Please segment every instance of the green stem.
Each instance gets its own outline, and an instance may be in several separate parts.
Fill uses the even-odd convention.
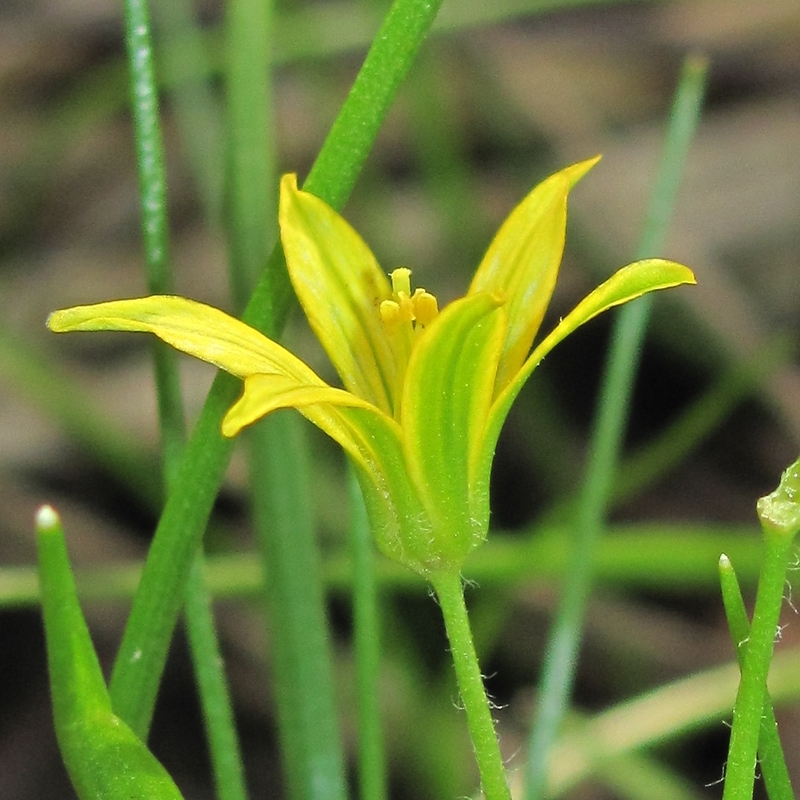
[[[609,503],[642,344],[652,302],[652,297],[645,297],[624,307],[616,317],[606,364],[585,475],[579,496],[575,535],[566,579],[545,657],[539,703],[529,742],[525,798],[535,800],[544,796],[547,772],[547,759],[565,713],[574,680],[586,606],[591,590],[594,552],[601,534],[607,507]],[[665,234],[668,218],[674,205],[681,169],[699,117],[707,65],[704,60],[693,58],[686,60],[675,98],[661,166],[648,211],[638,257],[642,259],[656,252]]]
[[[271,244],[276,239],[277,191],[270,63],[270,47],[272,40],[272,2],[265,0],[232,0],[227,4],[226,17],[229,55],[226,76],[226,219],[229,272],[236,309],[240,310],[244,307],[269,256]]]
[[[125,0],[126,42],[130,66],[134,125],[141,200],[142,226],[148,291],[155,294],[172,291],[172,274],[169,256],[169,230],[166,205],[167,187],[147,0]],[[212,600],[204,582],[202,545],[197,543],[184,589],[186,623],[204,716],[218,796],[224,800],[243,800],[246,795],[242,760],[212,612]],[[175,352],[157,342],[153,352],[163,459],[164,484],[170,489],[176,479],[185,442],[185,421]],[[145,741],[155,696],[144,706],[144,715],[134,708],[128,698],[114,693],[115,707]],[[171,564],[160,565],[169,574]]]
[[[247,796],[242,759],[232,706],[213,616],[212,598],[204,577],[204,556],[199,552],[191,568],[187,584],[185,611],[187,630],[198,688],[201,701],[213,772],[216,795],[220,800],[244,800]]]
[[[766,685],[782,603],[791,542],[768,539],[758,587],[755,609],[741,669],[741,680],[735,703],[725,778],[724,800],[752,800],[759,736],[766,693]]]
[[[795,800],[777,728],[777,724],[769,692],[765,692],[763,711],[761,719],[758,746],[758,758],[768,797],[772,800]],[[719,562],[719,570],[724,606],[729,627],[740,668],[744,665],[744,659],[750,634],[750,624],[736,574],[730,561],[726,555],[721,555]]]
[[[741,679],[734,709],[725,780],[723,800],[750,800],[753,792],[754,776],[766,687],[782,603],[790,552],[795,537],[800,530],[800,458],[783,473],[776,491],[758,500],[757,509],[762,528],[765,545],[765,557],[761,569],[754,612],[741,671]]]
[[[182,603],[185,582],[205,528],[232,449],[232,442],[223,439],[220,432],[221,419],[239,392],[239,382],[226,375],[217,376],[186,448],[151,546],[112,675],[111,692],[117,710],[139,733],[147,730],[174,626]],[[420,44],[425,37],[440,2],[436,0],[396,0],[362,70],[378,70],[385,81],[362,79],[372,87],[374,105],[385,113]],[[338,208],[345,201],[382,122],[384,116],[371,114],[362,119],[349,109],[359,98],[348,98],[339,115],[348,125],[337,123],[329,136],[315,170],[317,185],[330,189],[329,202],[334,198]],[[274,337],[281,331],[290,306],[291,292],[278,248],[274,252],[244,313],[243,320]],[[393,66],[390,75],[377,68],[385,61]],[[409,19],[420,18],[426,23],[406,28]],[[352,151],[338,140],[360,144]],[[398,54],[397,41],[408,43]]]
[[[353,572],[353,595],[354,643],[357,677],[358,744],[359,752],[359,795],[362,800],[385,800],[387,796],[385,757],[380,710],[380,624],[378,612],[378,594],[372,536],[361,491],[355,476],[351,469],[348,473],[348,484],[351,514],[350,532]]]
[[[325,603],[313,517],[308,499],[312,494],[301,419],[291,412],[282,412],[262,420],[248,432],[252,469],[260,474],[255,486],[270,487],[269,491],[255,492],[253,514],[266,576],[267,615],[271,636],[275,643],[271,665],[278,715],[280,743],[287,784],[287,796],[293,800],[344,800],[346,793],[345,771],[334,692],[331,647],[325,616]]]
[[[395,0],[375,37],[361,69],[352,86],[346,102],[336,120],[303,186],[304,189],[319,196],[336,209],[340,208],[350,193],[373,142],[372,131],[377,131],[386,114],[400,84],[407,73],[439,10],[443,0]]]
[[[456,673],[460,696],[466,711],[468,726],[480,774],[482,787],[486,800],[510,800],[511,796],[495,730],[489,701],[487,696],[474,645],[464,598],[461,575],[456,572],[442,572],[432,576],[431,581],[441,607]]]

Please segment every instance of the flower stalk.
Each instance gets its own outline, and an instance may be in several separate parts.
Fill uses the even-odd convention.
[[[488,698],[474,645],[464,596],[462,579],[458,572],[441,572],[430,578],[442,612],[456,674],[460,695],[466,714],[469,731],[480,775],[482,788],[486,800],[510,800],[511,796]]]

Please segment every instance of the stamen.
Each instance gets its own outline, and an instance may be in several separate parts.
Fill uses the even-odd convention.
[[[434,319],[438,312],[438,305],[436,297],[419,287],[411,295],[411,270],[403,266],[392,271],[391,275],[393,299],[381,301],[380,310],[381,317],[389,332],[393,334],[401,323],[407,324],[409,330],[415,330],[417,326],[421,328],[427,326]]]
[[[415,318],[417,323],[424,327],[430,324],[438,313],[438,303],[436,297],[422,289],[417,289],[413,297]]]
[[[394,365],[391,395],[394,415],[399,421],[401,410],[400,405],[406,368],[417,337],[421,335],[425,327],[431,323],[438,313],[437,299],[420,287],[411,294],[411,270],[404,266],[391,271],[392,297],[381,302],[378,308],[393,355]]]
[[[399,267],[392,271],[391,276],[393,294],[396,300],[403,295],[409,298],[411,294],[410,283],[411,269],[404,267]]]
[[[393,333],[397,328],[400,322],[400,308],[397,302],[393,300],[383,300],[380,305],[380,316],[389,333]]]

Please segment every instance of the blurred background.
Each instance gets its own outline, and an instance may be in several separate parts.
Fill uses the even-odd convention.
[[[691,52],[710,58],[707,99],[663,255],[693,267],[699,284],[657,298],[625,447],[629,457],[666,435],[678,452],[628,464],[627,484],[612,512],[612,522],[722,530],[736,542],[758,543],[755,499],[772,490],[800,445],[800,375],[796,355],[800,321],[800,9],[796,0],[701,0],[577,4],[566,10],[527,0],[499,0],[491,5],[445,0],[442,15],[399,96],[345,212],[387,268],[411,265],[416,282],[446,301],[461,293],[501,220],[535,183],[566,164],[601,153],[604,159],[571,194],[567,253],[545,331],[613,270],[633,259],[682,61]],[[0,7],[0,573],[5,607],[0,618],[0,797],[31,800],[71,797],[52,731],[39,610],[14,591],[13,579],[28,580],[35,557],[31,520],[39,503],[51,502],[63,513],[72,560],[82,566],[132,565],[144,555],[156,518],[151,503],[157,432],[148,343],[135,336],[54,337],[43,326],[48,313],[58,307],[144,293],[136,173],[127,93],[121,6],[112,0],[5,0]],[[733,659],[716,582],[716,556],[699,550],[691,575],[661,579],[640,565],[628,576],[602,566],[590,611],[576,690],[576,708],[595,712],[647,689]],[[611,319],[594,321],[554,352],[525,389],[502,436],[493,477],[493,538],[530,537],[573,494],[579,481]],[[398,578],[384,592],[385,704],[393,797],[425,799],[465,795],[476,783],[437,610],[420,584]],[[187,118],[183,98],[200,84],[221,105],[222,5],[211,0],[192,7],[212,69],[208,82],[182,71],[185,38],[170,2],[154,0],[169,176],[173,257],[179,292],[230,310],[218,192],[222,174],[220,117]],[[284,1],[276,9],[274,106],[277,168],[305,175],[349,87],[387,3]],[[501,735],[511,769],[521,764],[547,625],[558,594],[558,569],[486,583],[470,596],[491,691],[500,704]],[[220,624],[253,797],[282,797],[269,678],[269,634],[253,597],[258,581],[238,574],[235,594],[219,603]],[[177,633],[151,741],[188,798],[211,798],[211,786],[185,642]],[[655,750],[698,798],[718,796],[728,731],[720,720]],[[333,561],[341,556],[346,522],[341,456],[311,431],[320,535]],[[209,550],[223,555],[251,552],[243,458],[236,455],[218,504]],[[350,605],[342,583],[333,581],[330,601],[345,740],[353,748]],[[105,666],[112,662],[129,604],[110,590],[85,606]],[[127,478],[57,421],[64,408],[99,417],[92,430],[131,453]],[[191,415],[197,414],[214,374],[209,366],[183,359],[183,388]],[[786,707],[778,714],[790,769],[800,780],[800,715]],[[296,313],[286,337],[322,371],[330,371]],[[572,798],[618,797],[619,791],[597,775],[569,790]],[[701,401],[705,423],[690,433],[666,430]],[[798,641],[800,625],[787,604],[781,649]],[[751,588],[755,562],[735,564]]]

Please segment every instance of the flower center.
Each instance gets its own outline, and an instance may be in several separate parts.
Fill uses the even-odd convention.
[[[395,418],[399,418],[404,376],[414,341],[438,314],[438,304],[435,296],[420,288],[411,293],[411,270],[402,266],[392,271],[391,275],[392,289],[392,299],[383,300],[380,305],[380,315],[394,354],[396,372],[393,390],[393,407]]]
[[[389,335],[395,334],[401,325],[410,331],[414,330],[418,331],[428,325],[438,313],[438,304],[435,296],[421,288],[417,288],[412,295],[410,285],[411,270],[403,266],[392,271],[391,275],[393,299],[382,301],[380,307],[380,315]]]

